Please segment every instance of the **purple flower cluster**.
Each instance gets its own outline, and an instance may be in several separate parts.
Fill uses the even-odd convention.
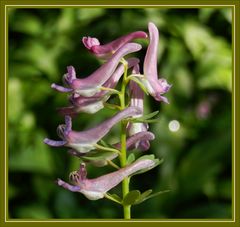
[[[168,103],[167,98],[163,96],[171,87],[164,78],[159,80],[157,70],[157,54],[159,38],[158,28],[152,23],[148,24],[149,35],[142,31],[133,32],[123,36],[107,44],[101,45],[97,38],[87,37],[83,37],[82,41],[85,47],[93,54],[97,57],[105,60],[105,63],[90,75],[81,79],[77,77],[77,74],[73,66],[67,66],[67,72],[63,77],[64,86],[58,85],[54,83],[51,87],[60,92],[66,92],[70,94],[69,98],[70,106],[60,108],[58,111],[65,116],[65,124],[58,125],[57,133],[61,140],[56,141],[45,137],[44,142],[50,146],[59,147],[65,146],[70,148],[70,153],[80,159],[92,154],[101,149],[110,151],[106,161],[110,161],[121,155],[121,143],[113,144],[110,148],[99,145],[100,140],[119,122],[125,120],[128,122],[126,128],[127,133],[126,148],[129,151],[135,149],[145,151],[150,148],[150,141],[155,138],[154,134],[148,131],[149,128],[147,122],[137,122],[133,121],[144,116],[144,92],[140,85],[143,86],[146,93],[151,95],[156,100]],[[104,175],[94,179],[87,179],[86,164],[82,162],[79,169],[70,174],[71,185],[60,179],[57,180],[57,184],[73,192],[79,192],[83,194],[89,199],[94,200],[103,198],[108,191],[117,185],[126,177],[130,176],[136,172],[141,170],[154,168],[155,164],[154,160],[148,159],[139,159],[132,163],[111,173]],[[82,112],[93,114],[104,108],[112,94],[119,92],[115,88],[127,69],[131,69],[131,76],[127,77],[130,98],[128,107],[122,109],[113,116],[94,127],[83,131],[76,131],[72,129],[72,118]],[[149,36],[149,43],[145,57],[143,67],[144,75],[140,74],[139,59],[134,57],[128,58],[127,55],[140,51],[142,47],[142,45],[131,42],[136,39],[147,39]],[[129,79],[134,77],[134,80]],[[101,150],[98,154],[101,155]]]

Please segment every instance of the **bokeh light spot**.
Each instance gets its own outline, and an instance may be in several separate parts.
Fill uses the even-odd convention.
[[[179,121],[175,120],[171,120],[173,121],[170,121],[168,126],[170,131],[175,132],[176,132],[180,129],[180,125]]]

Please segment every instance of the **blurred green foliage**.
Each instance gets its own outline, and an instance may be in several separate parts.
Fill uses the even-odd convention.
[[[159,9],[155,8],[137,9],[66,8],[62,9],[18,9],[10,8],[9,13],[9,55],[8,107],[9,180],[8,190],[9,202],[9,217],[14,218],[122,218],[121,207],[106,200],[88,201],[83,195],[70,192],[56,186],[53,181],[59,177],[67,180],[69,172],[78,168],[78,159],[69,156],[64,148],[58,149],[50,148],[43,143],[43,137],[57,138],[55,129],[64,119],[56,113],[56,107],[67,106],[67,96],[51,90],[50,83],[61,83],[62,76],[66,71],[66,66],[73,65],[80,76],[86,76],[97,68],[101,63],[84,48],[81,42],[83,36],[98,37],[103,44],[124,34],[138,30],[147,31],[147,25],[150,20],[158,26],[160,33],[159,62],[158,70],[173,86],[167,96],[170,101],[170,105],[155,102],[148,97],[145,103],[147,113],[160,109],[160,121],[150,126],[156,137],[149,152],[165,160],[162,165],[140,176],[136,176],[132,179],[131,188],[142,192],[151,188],[155,191],[171,189],[170,192],[133,207],[133,218],[231,218],[231,167],[231,85],[232,64],[231,35],[231,10],[227,8],[217,9],[212,8],[194,9]],[[102,110],[93,116],[80,114],[73,127],[77,130],[92,126],[112,115],[114,111]],[[111,168],[97,168],[89,166],[89,178],[114,170]],[[119,128],[115,127],[106,140],[110,142],[117,141]],[[175,132],[169,130],[169,123],[176,119],[180,124],[180,129]],[[144,49],[137,55],[143,60],[147,45],[147,40],[139,40]],[[121,189],[117,187],[112,193],[119,193]]]

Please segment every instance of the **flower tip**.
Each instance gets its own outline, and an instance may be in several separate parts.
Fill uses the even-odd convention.
[[[142,46],[139,44],[135,43],[129,43],[133,45],[132,46],[137,50],[135,51],[138,51],[142,49]]]
[[[153,29],[154,27],[157,28],[155,24],[156,23],[150,22],[148,24],[148,28],[152,27]]]
[[[150,140],[154,140],[155,138],[155,136],[152,132],[146,131],[147,137],[146,135],[146,139]]]
[[[46,138],[42,141],[46,144],[48,144],[48,140],[50,139]]]
[[[135,33],[137,33],[136,39],[137,38],[148,38],[148,34],[146,32],[140,31]]]
[[[160,94],[156,94],[158,95],[154,98],[158,101],[161,101],[167,104],[170,104],[167,98],[163,96],[160,95]]]
[[[51,83],[51,88],[52,88],[60,92],[72,92],[73,90],[74,89],[68,88],[66,88],[62,86],[58,85],[54,83],[52,85]]]
[[[142,46],[140,44],[136,43],[128,43],[124,45],[125,48],[131,50],[131,52],[135,52],[141,50],[142,48]]]
[[[57,141],[46,138],[43,140],[44,143],[51,146],[58,147],[66,145],[67,142],[65,141]]]
[[[82,40],[82,42],[87,49],[92,50],[92,47],[97,46],[101,45],[100,44],[99,40],[97,38],[87,37],[83,37]]]
[[[61,186],[63,181],[59,178],[58,178],[53,182],[59,186]]]
[[[149,22],[148,27],[148,28],[150,35],[150,40],[153,35],[154,35],[158,37],[159,32],[157,27],[153,22]]]

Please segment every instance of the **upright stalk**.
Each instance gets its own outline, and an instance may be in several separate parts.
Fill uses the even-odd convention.
[[[120,164],[122,168],[126,166],[127,164],[127,159],[126,140],[127,137],[126,132],[126,121],[122,120],[124,121],[121,121],[121,145],[121,155],[119,156],[120,158]],[[127,74],[128,66],[126,61],[124,60],[123,59],[124,69],[124,73],[121,90],[119,97],[120,99],[120,106],[122,110],[126,108],[125,91],[126,91],[127,79]],[[122,182],[122,196],[123,198],[128,194],[129,190],[129,179],[127,176]],[[123,205],[124,220],[125,219],[130,219],[131,217],[131,206],[129,205]]]

